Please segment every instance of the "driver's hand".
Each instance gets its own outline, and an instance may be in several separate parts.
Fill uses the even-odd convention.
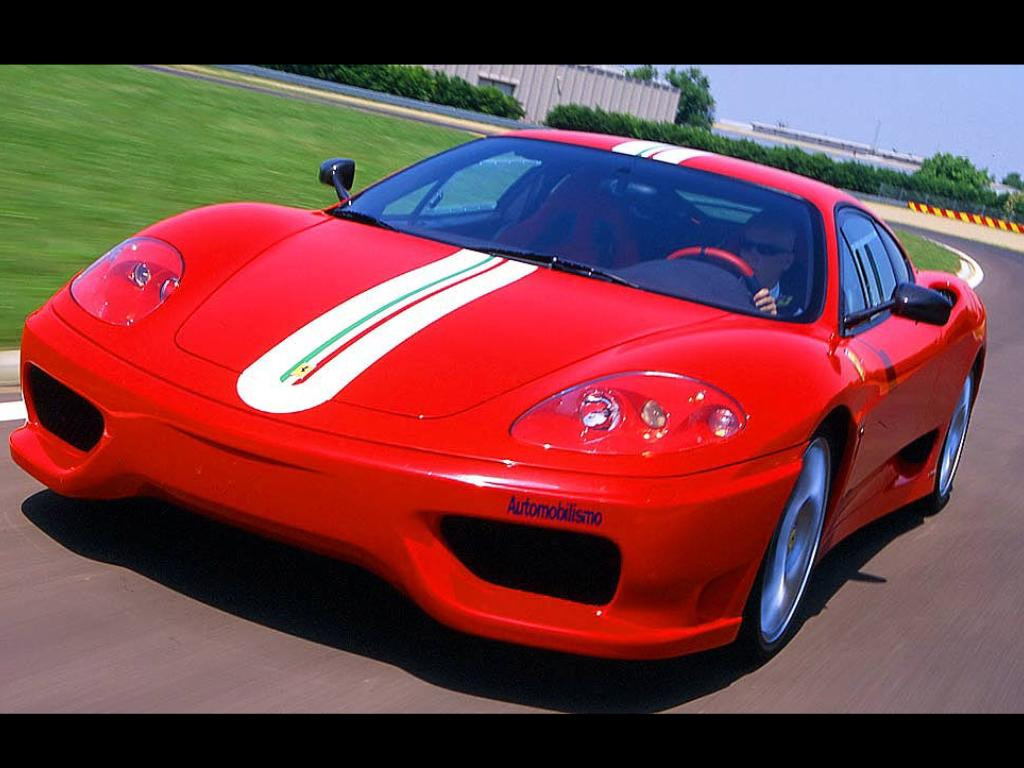
[[[762,312],[777,315],[777,305],[768,288],[763,288],[753,295],[753,301],[756,308]]]

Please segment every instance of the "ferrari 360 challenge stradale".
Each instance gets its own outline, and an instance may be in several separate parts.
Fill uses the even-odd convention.
[[[663,658],[739,641],[763,659],[781,648],[800,624],[801,599],[815,564],[841,539],[872,520],[917,499],[938,510],[950,494],[983,369],[986,344],[985,310],[972,288],[953,275],[915,270],[891,229],[846,193],[800,176],[692,149],[602,135],[536,130],[472,141],[414,165],[350,196],[355,162],[338,158],[322,165],[321,180],[337,187],[339,203],[314,212],[265,204],[227,204],[190,211],[150,226],[103,255],[25,321],[21,361],[28,421],[9,438],[16,463],[61,495],[86,498],[159,497],[251,530],[362,565],[396,585],[439,621],[469,633],[567,652],[625,658]]]

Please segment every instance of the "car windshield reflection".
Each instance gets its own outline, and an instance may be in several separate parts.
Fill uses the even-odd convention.
[[[371,187],[344,206],[346,210],[371,216],[397,230],[474,249],[543,254],[594,267],[594,274],[614,274],[638,288],[750,314],[769,314],[780,319],[805,322],[818,316],[824,293],[824,240],[821,214],[807,201],[741,180],[622,153],[523,138],[500,137],[474,141],[424,161]]]

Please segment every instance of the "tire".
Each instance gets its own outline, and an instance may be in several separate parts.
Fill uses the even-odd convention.
[[[954,478],[961,458],[972,411],[975,391],[974,373],[972,371],[966,378],[954,407],[938,457],[935,474],[935,482],[932,493],[926,500],[924,513],[929,516],[938,513],[949,501],[952,491]]]
[[[816,435],[805,450],[800,474],[786,503],[757,575],[745,608],[742,626],[737,642],[737,650],[746,658],[763,662],[775,655],[792,637],[802,622],[803,599],[819,546],[831,488],[833,447],[826,435]]]

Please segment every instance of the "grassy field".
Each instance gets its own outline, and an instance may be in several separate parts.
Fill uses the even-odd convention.
[[[154,221],[199,205],[236,200],[257,200],[307,207],[323,207],[336,200],[335,192],[316,181],[319,164],[330,156],[349,156],[357,159],[356,189],[424,157],[474,137],[468,133],[415,122],[278,97],[127,67],[91,66],[4,66],[0,66],[0,252],[0,348],[17,346],[25,314],[40,305],[74,273],[133,232]]]
[[[0,66],[0,254],[0,349],[18,345],[24,317],[78,271],[118,242],[149,223],[199,205],[236,200],[258,200],[312,208],[326,206],[336,199],[333,190],[317,183],[316,172],[322,159],[340,155],[357,159],[356,189],[406,165],[473,137],[468,133],[411,121],[279,97],[123,66],[5,66]],[[919,267],[956,270],[959,264],[952,254],[907,232],[899,234]]]
[[[931,270],[938,270],[956,273],[960,267],[960,261],[958,257],[948,250],[920,236],[899,229],[893,228],[914,264],[918,269]]]

